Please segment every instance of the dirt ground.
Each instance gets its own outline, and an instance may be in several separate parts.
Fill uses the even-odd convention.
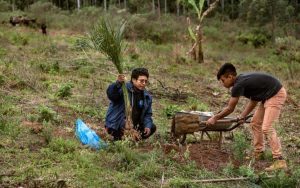
[[[179,146],[175,144],[162,144],[162,149],[166,156],[166,157],[170,157],[176,161],[184,163],[185,159],[184,155],[188,153],[190,160],[194,161],[199,169],[205,168],[205,169],[216,172],[231,163],[237,168],[242,165],[249,164],[250,160],[245,160],[241,162],[234,159],[232,152],[229,151],[228,145],[224,144],[220,148],[217,142],[203,140],[195,143],[190,143],[183,146]],[[74,130],[68,127],[58,127],[53,130],[53,135],[56,137],[70,138],[75,137]],[[42,132],[43,128],[40,123],[24,121],[23,126],[27,127],[33,135],[37,135],[38,133]],[[98,126],[100,125],[90,124],[89,125],[92,129],[96,130],[97,134],[104,140],[106,141],[111,139],[104,128],[104,125]],[[253,164],[252,164],[256,171],[260,171],[269,166],[271,161],[257,161]],[[149,143],[141,146],[138,149],[139,152],[147,152],[153,150],[154,146]],[[39,150],[41,146],[45,145],[44,141],[41,136],[38,143],[30,146],[32,151]],[[177,155],[174,158],[174,153]]]
[[[189,144],[181,148],[174,144],[168,144],[164,145],[163,149],[165,154],[170,154],[172,150],[179,153],[179,157],[174,160],[182,161],[184,153],[188,152],[190,159],[194,161],[199,169],[205,168],[205,169],[216,172],[231,163],[235,167],[233,168],[238,168],[242,165],[249,165],[253,166],[256,171],[262,171],[272,163],[270,161],[262,160],[256,161],[254,162],[249,160],[251,159],[240,161],[235,160],[233,155],[225,144],[220,149],[218,143],[210,142],[209,141],[205,142],[206,141],[197,143]]]

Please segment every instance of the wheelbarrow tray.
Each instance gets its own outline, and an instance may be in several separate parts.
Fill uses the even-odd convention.
[[[189,111],[190,112],[182,111],[176,113],[173,118],[172,124],[172,128],[171,132],[176,136],[176,135],[189,134],[199,131],[214,131],[218,132],[222,131],[223,132],[230,131],[234,129],[240,125],[240,124],[237,123],[237,118],[231,117],[226,117],[217,121],[216,124],[210,126],[206,125],[206,121],[211,117],[213,116],[213,113],[211,112]]]
[[[171,129],[171,137],[175,139],[179,138],[180,143],[184,143],[187,134],[192,134],[199,131],[202,131],[201,140],[204,132],[210,138],[208,132],[219,132],[220,134],[220,138],[219,142],[221,145],[222,133],[223,132],[231,131],[241,125],[237,118],[230,117],[226,117],[217,121],[214,125],[208,125],[206,124],[208,119],[213,116],[213,112],[188,111],[190,112],[182,111],[181,112],[177,112],[173,117]],[[252,115],[245,117],[245,121],[246,120],[251,117],[252,117]],[[245,123],[249,123],[248,121]]]

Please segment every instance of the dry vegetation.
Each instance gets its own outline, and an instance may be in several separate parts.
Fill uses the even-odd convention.
[[[204,44],[205,64],[196,64],[186,54],[191,45],[187,35],[185,18],[169,16],[162,16],[159,20],[150,15],[131,15],[125,12],[110,18],[116,24],[123,18],[129,18],[129,24],[126,35],[127,49],[124,55],[125,71],[128,76],[133,67],[145,66],[150,70],[150,84],[148,88],[154,97],[153,110],[155,122],[158,128],[156,135],[149,139],[136,144],[126,141],[111,143],[107,150],[95,152],[81,145],[74,135],[74,123],[77,118],[81,118],[103,136],[104,117],[109,102],[105,93],[108,84],[114,81],[117,73],[105,57],[95,51],[84,49],[82,38],[93,22],[81,22],[100,15],[93,8],[67,16],[57,10],[45,13],[49,22],[49,36],[43,36],[36,28],[14,27],[7,24],[0,24],[0,187],[57,187],[160,187],[163,176],[166,187],[200,187],[192,179],[208,179],[215,178],[248,177],[252,180],[230,183],[205,184],[205,187],[294,187],[299,187],[300,167],[299,156],[300,152],[299,109],[300,88],[299,73],[299,62],[293,60],[292,69],[285,55],[281,56],[283,48],[275,46],[269,41],[264,47],[255,48],[250,44],[243,44],[238,39],[239,33],[250,31],[244,23],[224,21],[214,18],[208,19],[204,25]],[[277,128],[290,169],[288,173],[282,172],[272,173],[276,178],[264,179],[263,167],[271,163],[270,155],[261,163],[245,160],[245,156],[251,152],[249,131],[247,126],[235,130],[233,139],[226,139],[221,149],[215,149],[214,144],[203,142],[194,143],[196,139],[190,135],[187,139],[188,146],[170,146],[170,117],[175,112],[182,109],[187,110],[218,111],[226,104],[229,94],[216,80],[216,71],[221,64],[230,61],[237,65],[239,71],[262,71],[270,73],[278,77],[289,91],[289,97]],[[8,19],[11,13],[0,13],[0,19]],[[243,105],[239,104],[236,114],[242,109]]]

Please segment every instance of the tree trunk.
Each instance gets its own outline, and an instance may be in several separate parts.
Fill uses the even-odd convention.
[[[177,17],[178,16],[180,16],[180,1],[178,0],[176,2]]]
[[[15,10],[15,0],[12,0],[11,4],[12,8],[13,13]]]
[[[158,17],[162,16],[161,15],[160,4],[160,0],[157,0],[158,5],[157,10],[158,8]]]
[[[222,14],[224,14],[225,3],[224,0],[221,0],[221,4]]]
[[[69,10],[69,0],[66,0],[66,9]]]
[[[210,2],[210,0],[207,0],[207,4],[209,8]]]
[[[152,0],[152,11],[155,16],[155,11],[156,13],[155,8],[155,0]]]
[[[164,6],[165,14],[167,14],[167,0],[164,1]]]
[[[204,63],[204,57],[202,47],[202,39],[203,37],[202,28],[200,24],[197,29],[197,33],[198,47],[198,63]]]
[[[107,0],[104,0],[104,10],[106,13],[107,9]]]
[[[275,4],[272,4],[270,8],[271,8],[272,23],[271,34],[272,32],[272,42],[275,42],[275,19],[274,6],[273,5]]]
[[[127,9],[127,0],[124,0],[124,8]]]
[[[77,7],[79,11],[80,9],[80,0],[77,0]]]
[[[231,17],[233,20],[234,16],[234,0],[231,0]]]
[[[224,20],[224,11],[225,5],[224,0],[221,0],[221,4],[222,14],[221,19],[223,23]]]

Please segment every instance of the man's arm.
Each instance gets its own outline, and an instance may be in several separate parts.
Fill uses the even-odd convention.
[[[240,97],[231,97],[226,108],[224,109],[219,113],[212,117],[208,120],[207,119],[207,124],[209,125],[213,125],[215,124],[217,120],[222,119],[224,117],[225,117],[233,112],[238,102],[239,98]]]
[[[118,74],[117,80],[114,84],[113,82],[111,85],[110,84],[107,90],[107,95],[110,100],[115,102],[121,99],[122,97],[123,99],[123,95],[122,88],[121,88],[123,83],[125,83],[126,79],[125,75],[121,74],[119,76]]]
[[[241,119],[246,117],[250,112],[251,114],[251,112],[256,106],[258,102],[259,101],[256,101],[250,100],[247,105],[243,112],[241,114],[239,118]]]
[[[110,100],[114,102],[115,102],[119,100],[123,97],[122,89],[121,86],[122,86],[120,82],[119,84],[118,80],[117,82],[113,83],[110,85],[109,86],[107,89],[107,96],[109,99]]]

